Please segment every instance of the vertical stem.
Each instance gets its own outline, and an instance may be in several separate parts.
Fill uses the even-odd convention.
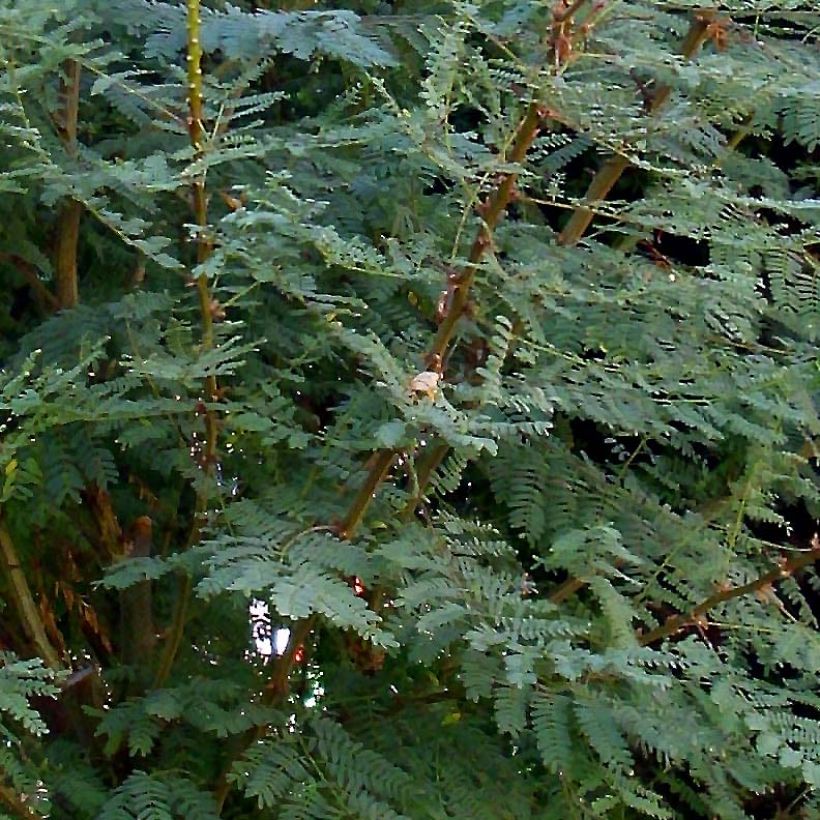
[[[201,30],[201,15],[200,0],[187,0],[187,73],[190,141],[197,160],[205,154],[203,121],[204,117]],[[190,578],[186,575],[181,577],[170,634],[166,640],[153,683],[160,687],[170,674],[182,639],[192,587]],[[212,251],[212,244],[207,234],[208,224],[207,197],[204,174],[192,183],[192,210],[198,234],[196,261],[198,266],[207,261]],[[214,347],[213,299],[206,275],[200,272],[196,280],[201,326],[201,342],[203,349],[208,350]],[[204,469],[209,473],[213,470],[218,442],[218,428],[216,415],[211,408],[206,408],[204,416],[205,432]],[[208,502],[203,491],[198,495],[189,545],[198,540],[200,528],[199,518],[205,511]],[[216,376],[206,376],[204,383],[205,402],[218,400],[219,392]]]
[[[414,496],[409,499],[399,518],[403,523],[411,520],[418,505],[424,497],[424,491],[433,474],[441,465],[450,450],[449,445],[442,443],[429,448],[419,459],[416,464],[417,476],[417,491]]]
[[[153,688],[157,689],[162,687],[170,674],[180,646],[183,634],[193,587],[191,576],[186,572],[181,578],[178,588],[173,619],[169,634],[166,640],[165,650],[162,654],[153,682]]]
[[[55,275],[57,300],[61,308],[72,308],[79,302],[77,256],[79,233],[83,207],[81,203],[68,197],[60,205],[58,214],[55,247]],[[63,67],[65,76],[61,83],[61,93],[64,103],[59,125],[60,137],[69,156],[73,158],[77,156],[77,133],[81,68],[80,63],[75,60],[67,60]]]
[[[187,0],[187,67],[190,140],[198,159],[204,154],[203,101],[203,77],[201,67],[202,54],[201,39],[201,17],[199,0]],[[208,215],[204,175],[195,180],[192,186],[193,213],[198,232],[197,243],[197,265],[206,262],[212,249],[206,234]],[[200,307],[202,330],[202,345],[206,350],[214,346],[212,299],[207,279],[204,274],[200,274],[196,281]],[[206,463],[210,465],[215,454],[216,444],[216,423],[211,412],[206,415]],[[205,383],[206,400],[215,400],[218,388],[215,376],[208,376]]]
[[[289,678],[296,661],[296,654],[308,638],[316,619],[315,615],[295,622],[291,627],[288,643],[283,653],[274,660],[272,673],[261,699],[262,703],[269,706],[279,703],[287,697],[289,690]],[[249,730],[242,736],[227,756],[227,762],[214,790],[214,796],[217,806],[217,810],[220,814],[231,787],[227,778],[231,767],[253,743],[263,738],[267,733],[267,727],[263,725]]]

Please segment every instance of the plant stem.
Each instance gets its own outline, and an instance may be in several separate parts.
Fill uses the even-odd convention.
[[[200,0],[187,0],[187,66],[190,140],[198,160],[204,155],[204,119],[201,30]],[[209,258],[212,249],[210,241],[206,235],[208,220],[205,180],[204,175],[194,181],[192,187],[193,212],[198,232],[197,241],[197,264],[201,265]],[[212,298],[206,274],[200,273],[196,280],[202,329],[202,347],[206,350],[212,349],[214,345]],[[210,470],[215,458],[217,441],[217,431],[216,420],[212,411],[208,410],[205,415],[206,438],[205,467]],[[214,401],[218,396],[218,387],[216,377],[212,375],[205,378],[206,401]]]
[[[569,577],[554,590],[548,596],[549,601],[555,604],[559,604],[570,597],[576,592],[585,586],[588,581],[575,577]]]
[[[482,222],[468,256],[468,265],[459,278],[451,304],[438,330],[428,356],[428,362],[436,356],[442,363],[456,325],[468,305],[471,287],[475,278],[477,266],[492,243],[492,234],[515,195],[515,186],[518,176],[518,172],[509,172],[504,175],[493,193],[479,206]],[[516,131],[516,137],[506,162],[519,164],[523,161],[539,131],[544,114],[539,105],[533,102]]]
[[[272,706],[284,700],[289,692],[289,677],[295,663],[296,653],[308,638],[315,622],[316,615],[295,622],[291,628],[288,643],[283,653],[273,661],[273,670],[260,702],[267,706]],[[214,798],[217,805],[217,813],[220,814],[231,788],[228,775],[232,766],[253,743],[263,738],[268,733],[268,726],[262,725],[251,729],[243,735],[232,752],[228,755],[228,759],[214,791]]]
[[[605,198],[631,163],[627,157],[619,154],[608,159],[594,177],[587,190],[584,199],[587,203],[592,204]],[[558,237],[558,244],[565,246],[574,246],[582,237],[593,220],[593,210],[586,205],[578,205]],[[712,13],[704,11],[696,15],[681,46],[681,53],[684,58],[690,59],[697,53],[707,36],[707,28],[712,19]],[[654,116],[667,102],[672,90],[670,86],[664,85],[659,88],[649,103],[649,113]]]
[[[375,454],[372,465],[365,480],[357,493],[345,518],[338,530],[339,537],[345,540],[351,539],[359,525],[375,493],[382,482],[387,476],[398,454],[393,450],[382,450]]]
[[[647,633],[637,636],[640,644],[646,646],[661,640],[677,632],[686,626],[699,620],[703,615],[716,606],[727,601],[756,592],[785,578],[792,576],[805,567],[820,559],[820,541],[815,535],[811,549],[798,554],[756,579],[743,585],[720,590],[697,605],[688,613],[671,616],[666,622]]]
[[[416,466],[417,476],[417,489],[415,495],[409,499],[401,515],[401,520],[405,522],[410,521],[416,509],[424,496],[424,490],[434,473],[445,459],[450,449],[447,444],[439,444],[430,448],[420,457]]]
[[[621,155],[615,155],[605,164],[591,182],[585,197],[589,203],[605,197],[629,165],[629,160]],[[468,271],[467,288],[459,287],[455,292],[452,306],[440,329],[427,360],[435,354],[443,357],[441,352],[450,340],[457,318],[450,319],[458,310],[458,316],[463,312],[468,302],[468,289],[475,274],[474,266]],[[578,206],[558,238],[559,245],[576,245],[592,221],[593,210],[585,206]],[[695,18],[681,46],[681,52],[686,59],[693,57],[706,38],[706,29],[713,16],[712,12],[702,11]],[[409,501],[402,515],[403,520],[409,519],[421,498],[427,482],[434,471],[440,465],[449,449],[445,444],[430,455],[431,467],[422,476],[422,467],[418,472],[419,493],[416,498]],[[519,163],[538,131],[538,120],[532,125],[525,120],[519,128],[518,137],[510,159]],[[498,205],[498,198],[506,184],[511,183],[506,190],[507,200],[497,212],[488,207],[488,216],[495,216],[493,228],[514,194],[514,174],[505,177],[491,201]],[[570,578],[552,593],[550,600],[559,603],[584,586],[584,582]],[[484,230],[489,224],[487,218],[475,241],[470,256],[471,264],[479,261],[486,247]],[[658,90],[650,105],[650,113],[655,113],[667,100],[671,92],[670,86],[663,86]],[[534,127],[535,131],[518,158],[514,156],[522,146],[522,138],[526,137],[528,127]],[[536,106],[534,111],[541,117],[550,115],[541,113]],[[527,118],[534,112],[531,105]]]
[[[469,294],[476,272],[476,266],[491,243],[492,233],[515,195],[516,172],[505,174],[493,195],[480,207],[484,219],[468,256],[469,265],[460,278],[447,314],[441,324],[427,358],[428,362],[442,362],[456,325],[469,302]],[[508,161],[518,163],[522,162],[539,131],[541,120],[548,116],[536,103],[532,103],[517,130],[517,135]],[[604,198],[630,164],[628,158],[618,155],[607,162],[593,180],[587,192],[586,199],[592,201]],[[569,245],[577,243],[592,220],[592,212],[588,207],[578,206],[558,239],[560,244]],[[696,16],[682,44],[681,50],[684,57],[691,58],[704,42],[711,13],[703,12]],[[433,465],[424,478],[419,474],[420,495],[432,473],[442,462],[448,448],[444,445],[445,450],[436,454]],[[667,101],[671,89],[665,85],[656,93],[650,108],[652,114]],[[408,503],[403,515],[409,517],[420,499]],[[361,511],[362,515],[372,495],[372,491]]]
[[[170,674],[179,649],[184,631],[190,599],[192,592],[192,580],[190,575],[186,572],[180,581],[175,604],[174,616],[153,683],[153,688],[158,689],[162,687]]]
[[[187,67],[190,141],[198,160],[204,155],[204,118],[201,31],[200,0],[187,0]],[[192,187],[192,201],[193,213],[198,232],[197,241],[197,264],[201,265],[210,257],[212,246],[206,234],[208,221],[205,179],[202,175],[194,181]],[[213,348],[214,342],[212,297],[206,275],[202,273],[197,277],[196,284],[199,300],[202,331],[202,347],[207,350]],[[210,464],[215,454],[216,444],[216,421],[210,412],[206,416],[206,463]],[[205,383],[207,400],[212,401],[218,396],[218,388],[215,376],[208,376]]]
[[[63,665],[54,647],[48,639],[45,629],[10,533],[4,522],[0,521],[0,556],[9,581],[12,597],[25,634],[33,644],[38,654],[47,666],[53,669],[61,669]]]
[[[187,0],[187,74],[190,141],[197,160],[204,156],[204,116],[201,31],[201,15],[200,0]],[[190,577],[186,574],[181,580],[173,620],[154,680],[155,686],[160,686],[170,674],[182,640],[192,589]],[[207,196],[204,175],[194,180],[191,191],[193,215],[197,230],[196,247],[196,265],[203,265],[211,255],[212,245],[207,235],[208,221]],[[200,311],[202,349],[207,350],[214,348],[214,334],[213,301],[207,277],[203,272],[197,276],[196,285]],[[204,411],[205,443],[203,466],[206,473],[210,473],[215,465],[218,439],[218,424],[214,411],[209,407]],[[206,509],[205,489],[199,491],[194,514],[195,518],[187,546],[197,542],[200,536],[199,518]],[[204,379],[205,402],[212,402],[219,398],[217,378],[211,374]]]
[[[36,267],[18,255],[4,252],[0,252],[0,262],[6,262],[14,266],[23,277],[31,290],[39,309],[45,312],[51,312],[59,309],[60,305],[59,301],[46,286],[40,278]]]
[[[23,820],[40,820],[41,816],[35,812],[23,803],[19,795],[10,787],[0,784],[0,799],[15,817],[23,818]]]
[[[564,10],[554,14],[555,20],[558,22],[564,22],[569,21],[589,0],[575,0],[569,7]]]
[[[288,643],[283,653],[275,660],[273,671],[262,697],[262,702],[266,705],[273,705],[281,701],[287,696],[289,689],[288,685],[289,677],[295,663],[296,653],[305,643],[315,623],[316,615],[296,621],[291,628]]]
[[[77,258],[80,224],[83,211],[83,204],[72,198],[67,198],[60,205],[58,214],[55,247],[55,266],[56,296],[59,307],[64,309],[74,307],[79,301]],[[77,154],[77,135],[81,66],[77,60],[67,60],[64,64],[65,77],[61,84],[61,91],[64,101],[64,105],[59,125],[60,137],[69,156],[74,159]]]

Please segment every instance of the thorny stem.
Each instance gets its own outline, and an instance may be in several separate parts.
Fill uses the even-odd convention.
[[[200,4],[199,0],[187,0],[187,66],[190,140],[198,159],[204,154],[204,127],[203,82],[201,64],[202,56]],[[198,233],[197,240],[197,265],[203,264],[210,256],[212,248],[207,236],[207,200],[204,176],[199,176],[192,185],[193,212]],[[199,299],[202,329],[202,347],[210,350],[214,344],[212,298],[206,275],[202,273],[197,277],[196,284]],[[212,413],[207,413],[206,418],[206,463],[210,465],[215,454],[216,442],[216,425]],[[206,381],[206,400],[212,400],[217,396],[218,388],[215,376],[207,376]]]
[[[476,274],[477,266],[492,243],[493,232],[515,195],[516,171],[505,173],[494,191],[478,208],[482,221],[469,253],[467,267],[458,275],[449,308],[440,325],[426,358],[427,363],[437,362],[439,370],[445,357],[457,323],[468,306],[471,287]],[[388,474],[396,455],[391,449],[378,452],[362,487],[355,498],[340,530],[341,537],[349,538],[359,525],[377,489]],[[511,163],[521,163],[538,133],[542,120],[547,116],[539,105],[533,102],[516,130],[516,138],[507,160]],[[446,450],[438,458],[439,464]]]
[[[198,160],[204,155],[204,117],[201,30],[201,17],[200,0],[187,0],[187,73],[190,141]],[[191,592],[191,581],[186,573],[180,581],[173,621],[155,679],[155,685],[161,685],[170,673],[182,639]],[[200,266],[207,261],[212,251],[212,245],[207,235],[208,219],[205,179],[203,174],[192,183],[192,208],[197,231],[196,243],[196,263]],[[213,301],[206,274],[200,273],[196,280],[202,329],[201,342],[204,351],[214,347],[214,332]],[[217,416],[209,406],[204,410],[205,444],[203,463],[206,472],[210,472],[215,464],[218,439]],[[205,403],[218,400],[218,385],[215,375],[205,377]],[[201,491],[197,500],[195,518],[203,514],[205,507],[205,499]],[[199,538],[199,524],[195,519],[189,544]]]
[[[273,705],[287,696],[289,676],[293,668],[297,651],[303,646],[308,637],[315,622],[315,615],[296,622],[291,628],[288,643],[283,653],[274,662],[274,668],[262,698],[262,702],[266,705]],[[263,733],[260,728],[259,732]]]
[[[296,654],[308,638],[316,620],[316,615],[298,620],[292,625],[287,646],[283,652],[273,663],[273,669],[261,701],[266,705],[273,705],[285,699],[289,691],[289,678],[296,660]],[[360,523],[375,491],[388,474],[398,454],[395,450],[384,450],[376,453],[369,473],[355,497],[348,513],[344,520],[339,526],[334,528],[339,538],[349,541]],[[214,790],[214,796],[220,813],[230,790],[230,784],[226,778],[230,767],[252,743],[265,735],[268,730],[264,725],[248,731],[241,741],[237,750],[228,756],[228,762]]]
[[[644,646],[652,644],[676,633],[688,625],[696,623],[710,610],[722,603],[763,589],[785,578],[793,576],[802,569],[820,559],[820,539],[815,535],[810,549],[797,554],[756,579],[743,585],[719,590],[696,606],[688,613],[678,614],[667,619],[665,623],[646,633],[638,636],[639,643]]]
[[[204,154],[204,120],[202,60],[200,0],[187,0],[187,67],[190,141],[198,159]],[[204,175],[194,181],[192,188],[193,210],[198,233],[197,240],[197,264],[203,264],[211,254],[211,246],[206,236],[207,226],[207,200]],[[199,298],[202,328],[202,344],[205,349],[213,348],[213,320],[210,290],[206,276],[203,272],[197,277],[196,284]],[[211,426],[206,419],[208,456],[213,457],[216,445],[215,426]],[[218,394],[215,375],[206,378],[206,398],[211,400]],[[215,422],[210,413],[211,422]]]
[[[467,307],[470,297],[470,289],[475,278],[477,266],[492,243],[493,232],[515,196],[515,184],[519,174],[513,171],[504,174],[495,190],[478,208],[482,221],[467,257],[467,267],[458,275],[450,305],[440,325],[426,358],[428,365],[440,369],[457,324]],[[375,492],[386,477],[396,455],[393,450],[383,450],[378,453],[362,486],[357,494],[341,528],[340,535],[346,539],[354,532],[368,508]],[[516,130],[516,138],[507,160],[512,163],[521,162],[538,134],[541,122],[546,116],[539,105],[531,103],[524,118]],[[438,458],[439,465],[446,450]],[[428,479],[432,470],[427,473]]]
[[[555,13],[555,20],[562,23],[570,20],[589,0],[576,0],[572,4],[562,11]]]
[[[440,326],[427,357],[428,362],[434,360],[443,361],[457,323],[463,314],[469,301],[470,290],[476,274],[477,266],[492,243],[493,232],[515,195],[515,186],[518,176],[515,171],[504,174],[493,194],[479,206],[482,222],[468,256],[468,265],[459,278],[449,309]],[[532,103],[517,130],[517,136],[510,153],[506,160],[511,163],[521,163],[536,137],[545,114],[538,104]]]
[[[410,520],[423,497],[423,492],[435,471],[441,466],[450,449],[447,444],[438,444],[427,450],[418,460],[416,467],[417,478],[416,483],[416,494],[410,498],[401,514],[401,519],[404,523]]]
[[[590,184],[584,198],[586,202],[592,204],[605,198],[631,163],[625,156],[619,154],[610,158],[597,173]],[[566,246],[575,245],[583,236],[593,219],[593,210],[586,205],[580,205],[575,210],[558,237],[558,244]],[[691,59],[697,52],[707,37],[707,29],[713,17],[712,12],[704,11],[696,15],[681,46],[681,53],[684,58]],[[664,85],[657,89],[649,104],[649,113],[654,115],[663,107],[668,100],[672,90],[670,86]]]

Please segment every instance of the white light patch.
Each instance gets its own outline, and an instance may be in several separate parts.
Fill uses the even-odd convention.
[[[285,651],[287,647],[290,635],[290,630],[282,628],[275,631],[274,639],[276,652],[277,655],[282,655]]]
[[[273,655],[280,656],[286,651],[290,635],[290,630],[286,628],[271,629],[270,617],[268,603],[255,598],[251,603],[248,611],[251,624],[253,642],[256,653],[266,659],[270,659]]]

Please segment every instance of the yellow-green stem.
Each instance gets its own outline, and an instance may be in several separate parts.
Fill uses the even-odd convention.
[[[197,160],[202,157],[205,149],[203,121],[204,117],[201,30],[201,10],[199,0],[187,0],[187,74],[190,141]],[[154,680],[156,686],[162,685],[170,674],[183,636],[191,594],[191,578],[186,574],[180,581],[179,594],[172,623]],[[193,182],[191,194],[193,215],[198,234],[196,261],[199,266],[208,260],[212,249],[207,233],[208,225],[207,196],[204,175]],[[206,350],[214,347],[214,304],[207,277],[199,273],[196,282],[200,311],[202,348]],[[204,413],[205,435],[205,447],[203,455],[203,466],[207,473],[212,471],[216,458],[218,435],[217,417],[209,406]],[[197,500],[189,545],[198,540],[200,529],[199,519],[206,507],[205,498],[201,491]],[[219,392],[216,376],[206,376],[204,383],[205,402],[218,400]]]
[[[187,0],[187,68],[190,140],[197,159],[204,155],[204,117],[201,30],[201,17],[200,0]],[[207,235],[208,219],[205,180],[203,176],[194,181],[192,188],[193,211],[198,233],[197,240],[197,264],[201,265],[209,258],[212,248]],[[202,347],[210,350],[214,344],[213,318],[214,314],[213,300],[206,275],[201,273],[196,280],[199,301],[202,332]],[[216,421],[210,409],[205,417],[206,433],[206,467],[210,469],[215,456],[217,432]],[[205,381],[206,401],[214,401],[218,396],[218,386],[215,376],[208,376]]]

